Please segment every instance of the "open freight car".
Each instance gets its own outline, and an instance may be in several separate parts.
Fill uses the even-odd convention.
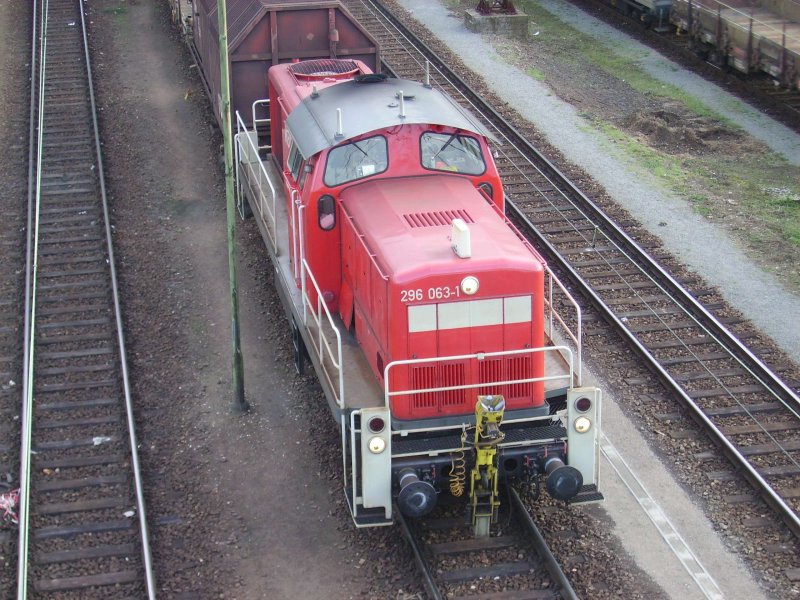
[[[681,30],[691,36],[695,49],[716,64],[728,66],[745,74],[764,71],[785,87],[800,89],[800,3],[794,0],[673,0],[670,20]]]
[[[249,121],[254,113],[253,102],[267,98],[266,70],[272,65],[299,60],[345,57],[361,61],[374,71],[380,71],[380,58],[378,44],[339,2],[318,2],[283,0],[276,2],[268,0],[227,0],[229,63],[232,115],[237,112]],[[207,92],[211,100],[217,120],[222,123],[220,103],[219,32],[216,0],[194,0],[192,20],[193,45]],[[255,114],[257,119],[267,119],[264,105],[256,107]]]

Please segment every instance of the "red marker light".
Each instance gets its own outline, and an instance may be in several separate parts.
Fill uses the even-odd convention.
[[[368,422],[368,428],[370,432],[377,434],[384,430],[385,426],[385,422],[383,418],[379,417],[372,417]]]

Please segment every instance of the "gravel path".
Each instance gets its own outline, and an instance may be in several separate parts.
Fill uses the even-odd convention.
[[[800,355],[800,340],[796,326],[800,319],[800,298],[788,291],[770,274],[763,271],[748,258],[739,244],[723,231],[693,211],[686,201],[664,189],[661,183],[644,171],[569,104],[559,99],[545,83],[506,63],[487,40],[467,30],[460,19],[451,14],[441,3],[419,0],[403,0],[401,4],[430,29],[469,67],[483,76],[489,86],[528,120],[569,160],[591,175],[618,203],[629,211],[648,229],[660,238],[667,249],[721,290],[727,300],[792,356]],[[703,90],[706,101],[732,106],[728,115],[748,129],[764,124],[759,137],[765,140],[782,139],[783,154],[793,161],[800,161],[800,137],[781,125],[758,113],[711,84],[694,85],[695,76],[684,72],[648,50],[653,72],[669,75],[673,83],[693,94]],[[586,30],[607,37],[613,34],[609,27],[585,15],[582,20],[592,23]],[[545,7],[554,7],[576,20],[576,10],[557,0],[547,0]],[[613,30],[615,48],[642,46],[632,40],[620,43],[623,34]],[[724,103],[713,98],[725,98]]]

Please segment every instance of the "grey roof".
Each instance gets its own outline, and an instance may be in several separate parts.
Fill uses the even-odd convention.
[[[378,83],[360,83],[349,81],[321,89],[315,97],[309,95],[289,115],[286,123],[303,156],[307,159],[325,149],[368,132],[403,124],[430,124],[454,127],[489,137],[493,137],[474,116],[448,96],[436,90],[414,81],[391,78]],[[336,136],[337,126],[337,107],[342,109],[342,136]],[[400,118],[399,91],[403,93],[405,118]]]

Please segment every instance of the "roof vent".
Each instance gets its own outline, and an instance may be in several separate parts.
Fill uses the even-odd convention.
[[[474,221],[466,211],[462,210],[448,210],[444,211],[439,211],[415,213],[405,214],[404,218],[409,226],[413,228],[424,227],[449,226],[456,218],[466,223],[473,223]]]
[[[451,246],[458,257],[463,258],[471,258],[471,240],[470,231],[467,225],[462,219],[457,218],[452,221],[451,236]]]
[[[330,77],[340,75],[354,75],[359,73],[359,68],[356,62],[352,60],[345,60],[322,59],[292,63],[289,69],[299,79],[307,80]]]

